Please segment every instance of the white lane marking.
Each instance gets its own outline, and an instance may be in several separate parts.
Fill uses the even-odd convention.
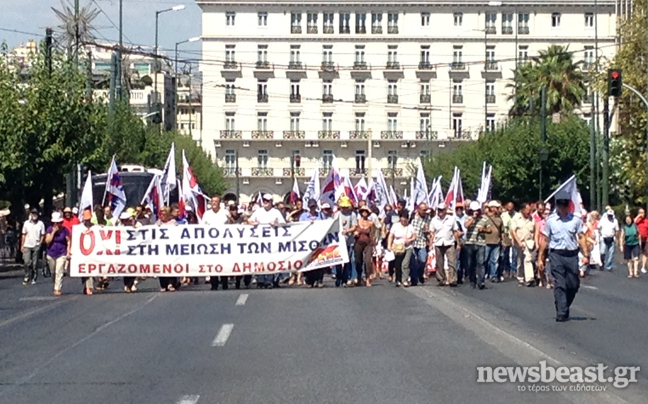
[[[60,297],[52,296],[32,296],[30,297],[22,297],[18,300],[21,301],[45,301],[60,300]]]
[[[581,285],[582,288],[594,290],[598,290],[598,288],[594,286],[586,285]]]
[[[234,325],[235,324],[224,324],[220,329],[214,340],[212,342],[211,346],[214,347],[220,346],[224,346],[228,339],[233,329]]]
[[[244,306],[249,296],[248,294],[240,294],[236,302],[236,306]]]
[[[48,311],[66,302],[76,300],[79,296],[74,296],[68,299],[58,300],[42,307],[37,308],[17,315],[4,321],[0,322],[0,327],[8,325],[14,322],[22,320],[32,316],[43,312]]]
[[[198,401],[200,397],[199,395],[185,395],[180,397],[180,398],[177,402],[177,404],[196,404]]]

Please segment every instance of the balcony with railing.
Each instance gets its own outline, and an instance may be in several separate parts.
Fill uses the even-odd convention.
[[[236,94],[227,94],[226,92],[225,97],[225,102],[228,103],[235,103],[236,101]]]
[[[255,168],[251,168],[251,176],[254,177],[270,177],[274,176],[274,171],[272,168],[264,167],[259,167]]]
[[[364,26],[356,26],[355,33],[358,34],[366,34],[366,27]]]
[[[224,62],[223,69],[226,70],[237,70],[239,69],[239,65],[236,61],[228,60]]]
[[[502,29],[502,34],[506,35],[510,35],[513,34],[513,27],[511,26],[503,26]]]
[[[449,139],[451,140],[470,140],[471,138],[471,132],[467,130],[462,130],[464,131],[455,131],[453,135],[454,136]]]
[[[388,26],[388,34],[398,34],[399,32],[398,26],[396,25],[390,25],[392,26]]]
[[[581,68],[582,71],[589,71],[594,69],[594,63],[586,61],[582,63]]]
[[[371,33],[374,34],[381,34],[383,33],[382,26],[372,26]]]
[[[261,70],[266,70],[271,68],[271,66],[270,62],[262,60],[260,60],[256,62],[256,69]]]
[[[351,31],[349,26],[341,26],[339,29],[339,33],[342,34],[350,34],[350,30]]]
[[[496,27],[494,26],[487,26],[486,28],[486,32],[484,32],[488,35],[493,35],[497,33]]]
[[[459,94],[453,94],[452,97],[452,103],[455,104],[459,104],[463,103],[463,95]]]
[[[268,103],[268,94],[258,94],[257,99],[258,103]]]
[[[381,139],[388,140],[402,140],[403,138],[403,132],[401,131],[381,131]]]
[[[299,25],[292,25],[291,28],[291,34],[301,34],[302,32],[302,27]]]
[[[403,175],[403,169],[401,168],[382,168],[381,170],[384,176],[387,177],[393,177],[391,176],[398,177],[402,177]]]
[[[323,28],[323,33],[326,34],[334,34],[334,26],[326,25]]]
[[[340,132],[338,131],[319,131],[318,134],[318,139],[327,140],[339,140],[340,138]]]
[[[257,140],[270,140],[274,138],[274,134],[273,131],[259,130],[255,131],[252,131],[252,139]]]
[[[316,34],[318,33],[318,29],[317,25],[308,25],[307,28],[307,34]]]
[[[353,66],[353,70],[366,70],[368,67],[366,62],[362,61],[355,61]]]
[[[487,71],[497,71],[499,70],[499,66],[498,62],[494,61],[487,61],[485,66]]]
[[[322,103],[332,103],[334,102],[334,98],[332,94],[323,94],[322,97]]]
[[[242,171],[241,168],[238,168],[238,170],[234,167],[226,167],[224,171],[224,175],[227,177],[231,177],[240,176],[242,175]]]
[[[331,168],[332,167],[320,167],[319,170],[319,175],[320,177],[324,177],[327,176]]]
[[[357,131],[350,131],[349,134],[349,139],[352,140],[364,140],[369,139],[371,135],[371,131],[359,130],[355,130]]]
[[[283,134],[283,139],[288,140],[298,140],[305,139],[305,131],[284,131]]]
[[[364,176],[367,172],[368,171],[364,168],[360,168],[356,167],[357,168],[351,168],[350,171],[350,176]]]
[[[452,62],[450,68],[451,66],[451,70],[456,71],[465,71],[466,69],[466,64],[463,62]]]
[[[492,94],[488,94],[486,97],[486,102],[489,104],[495,104],[496,102],[496,95]]]
[[[366,103],[366,95],[364,94],[355,94],[355,98],[354,102],[357,104],[362,104]]]
[[[387,103],[392,104],[397,104],[398,102],[398,95],[394,94],[389,94],[387,98]]]
[[[528,26],[518,26],[518,34],[523,35],[528,35],[530,31]]]
[[[301,103],[301,95],[299,94],[290,94],[290,103]]]
[[[434,66],[428,61],[420,61],[418,65],[418,70],[433,70],[434,68]]]
[[[425,130],[427,131],[417,131],[416,134],[416,139],[419,140],[437,140],[438,138],[438,133],[439,132],[435,131]]]
[[[400,65],[399,62],[395,61],[388,61],[386,65],[386,70],[398,70],[400,69]]]
[[[334,62],[324,61],[323,61],[321,65],[321,71],[326,72],[336,72],[337,70],[337,68]]]
[[[291,168],[289,167],[287,168],[283,168],[283,177],[292,177],[294,172],[295,177],[301,176],[301,177],[305,176],[305,169],[300,167]]]
[[[303,70],[304,68],[303,64],[301,62],[297,61],[290,61],[288,65],[288,70]]]
[[[242,132],[237,130],[221,130],[220,133],[220,138],[223,139],[242,139]]]
[[[420,97],[420,104],[429,104],[431,101],[431,95],[429,94],[421,94]]]

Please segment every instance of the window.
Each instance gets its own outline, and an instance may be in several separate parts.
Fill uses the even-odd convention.
[[[366,47],[363,45],[356,45],[355,48],[355,65],[365,65],[365,53],[364,48]]]
[[[235,129],[235,113],[233,112],[226,112],[225,127],[227,132],[228,131],[234,131]]]
[[[388,95],[393,95],[397,96],[398,93],[397,88],[397,81],[395,80],[389,80],[388,89]]]
[[[259,169],[266,169],[268,164],[268,151],[266,150],[258,150],[257,160]]]
[[[583,84],[585,89],[583,96],[582,103],[585,104],[591,104],[592,100],[592,93],[590,85],[590,83],[588,82]]]
[[[590,113],[584,113],[582,117],[588,127],[591,126],[592,116],[592,114]]]
[[[332,80],[324,80],[323,85],[323,95],[326,96],[332,96]]]
[[[420,87],[420,91],[421,95],[430,95],[430,84],[428,83],[422,83]]]
[[[487,114],[486,121],[486,130],[489,132],[491,132],[495,130],[495,114]]]
[[[454,134],[455,137],[458,138],[462,136],[462,114],[460,113],[453,113],[452,123],[452,127]]]
[[[235,102],[236,98],[235,89],[235,79],[226,79],[225,94],[225,101],[228,102]]]
[[[225,59],[226,63],[236,63],[235,60],[235,45],[226,45],[225,55]]]
[[[323,14],[323,18],[324,24],[323,22],[324,29],[324,33],[334,33],[334,14],[332,13],[325,13]]]
[[[554,28],[560,27],[561,18],[561,14],[559,13],[552,13],[551,20],[551,26]]]
[[[421,113],[420,116],[420,125],[419,129],[421,133],[429,133],[430,131],[431,126],[430,115],[429,113]]]
[[[260,131],[266,131],[267,129],[267,112],[259,112],[257,115],[257,130]]]
[[[509,13],[503,13],[502,16],[502,34],[512,34],[513,32],[513,14]]]
[[[518,50],[518,65],[523,64],[528,62],[528,45],[519,45]]]
[[[350,14],[346,13],[340,13],[339,15],[340,19],[339,26],[339,33],[348,34],[350,33]]]
[[[358,95],[364,95],[365,93],[365,86],[364,81],[356,81],[355,88],[355,94]]]
[[[421,26],[425,27],[429,27],[430,23],[430,13],[428,12],[425,12],[421,13]]]
[[[372,13],[372,27],[381,27],[382,23],[382,17],[383,17],[382,13]]]
[[[300,130],[300,113],[298,112],[291,112],[290,115],[290,130],[294,132],[296,132]]]
[[[267,45],[258,45],[257,56],[258,54],[257,64],[261,64],[263,65],[267,64],[268,58],[267,60],[268,50],[267,51],[268,47]]]
[[[389,45],[388,48],[388,56],[387,67],[390,68],[398,68],[399,66],[397,54],[397,45]]]
[[[462,62],[462,47],[460,46],[454,46],[453,49],[453,64],[461,64]]]
[[[292,153],[293,161],[292,159],[295,168],[300,168],[301,164],[301,154],[300,150],[293,150]]]
[[[291,45],[290,48],[290,65],[299,65],[301,64],[300,57],[300,45]]]
[[[421,67],[429,67],[430,65],[430,46],[428,45],[424,45],[426,46],[421,46],[420,51],[420,63]]]
[[[486,53],[486,70],[496,70],[497,68],[497,62],[495,56],[495,46],[487,46]]]
[[[397,113],[389,113],[388,116],[387,127],[388,125],[388,131],[393,132],[397,131],[398,129],[398,117]]]
[[[266,103],[268,102],[267,85],[267,81],[263,80],[259,80],[261,81],[258,81],[257,88],[258,92],[257,94],[258,98],[258,102],[262,102]]]
[[[487,96],[494,96],[495,94],[495,81],[489,80],[486,83],[486,92]]]
[[[365,113],[356,113],[355,116],[355,130],[359,132],[363,132],[365,129]]]
[[[463,103],[463,91],[462,82],[459,80],[453,80],[453,87],[452,102],[455,103],[459,104]]]
[[[388,153],[388,164],[389,168],[394,169],[397,167],[398,154],[396,150],[389,150]]]
[[[332,45],[324,45],[323,48],[323,63],[325,63],[329,64],[333,63],[332,56]]]
[[[430,156],[430,150],[420,150],[419,152],[420,158],[424,159],[422,160],[427,160]]]
[[[584,23],[586,28],[593,28],[594,26],[594,14],[590,12],[584,14]]]
[[[332,131],[332,115],[334,115],[330,112],[326,112],[328,113],[323,113],[323,117],[322,124],[323,122],[322,130],[325,131]]]
[[[457,12],[453,13],[454,25],[456,27],[461,27],[463,23],[463,13]]]
[[[495,13],[486,13],[485,16],[485,21],[486,21],[485,25],[486,27],[487,33],[491,34],[495,34],[496,32],[496,26],[497,14]]]
[[[290,101],[293,102],[299,102],[301,101],[300,90],[300,85],[299,81],[291,81],[290,87],[291,91],[290,96]]]
[[[226,150],[225,157],[225,164],[226,174],[229,175],[233,175],[235,174],[236,166],[236,152],[237,151],[229,149],[231,150]]]
[[[591,46],[585,46],[584,51],[584,57],[582,69],[585,70],[591,70],[595,62],[595,55],[594,48]]]
[[[521,34],[529,34],[529,14],[527,13],[521,13],[519,14],[518,15],[518,33]]]
[[[259,12],[258,15],[258,26],[263,27],[267,26],[267,20],[268,16],[267,12]]]
[[[291,33],[301,33],[301,26],[302,14],[300,13],[291,13]]]
[[[397,34],[398,32],[398,14],[396,13],[388,13],[388,33],[391,34]]]
[[[364,13],[356,13],[355,21],[356,23],[356,33],[358,33],[362,34],[366,33],[366,14]]]
[[[226,26],[234,26],[235,24],[235,12],[226,12]]]
[[[366,156],[365,155],[365,150],[356,150],[355,155],[356,171],[360,172],[364,172],[365,168],[365,160]]]
[[[317,33],[318,15],[317,13],[308,13],[307,16],[307,32],[310,33]]]
[[[322,153],[322,164],[323,168],[328,170],[332,167],[333,157],[333,151],[331,150],[323,150]]]

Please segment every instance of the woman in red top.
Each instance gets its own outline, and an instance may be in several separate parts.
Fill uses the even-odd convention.
[[[646,268],[646,263],[648,260],[648,220],[645,215],[645,209],[639,209],[638,214],[639,215],[635,218],[635,222],[638,228],[640,237],[640,246],[642,258],[642,262],[641,273],[647,273]]]

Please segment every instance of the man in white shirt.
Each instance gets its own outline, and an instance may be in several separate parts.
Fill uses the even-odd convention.
[[[219,195],[214,195],[210,200],[210,205],[211,209],[205,212],[202,219],[202,224],[207,225],[214,226],[228,223],[228,213],[223,209],[221,209],[221,199]]]
[[[436,275],[439,286],[457,286],[457,275],[455,267],[456,263],[456,255],[455,244],[461,235],[456,218],[452,215],[448,215],[446,205],[442,202],[437,206],[438,212],[431,222],[429,228],[431,235],[432,244],[436,254]],[[444,270],[446,257],[447,259],[448,269]]]
[[[604,257],[604,269],[611,271],[614,263],[615,241],[619,231],[619,225],[613,210],[608,207],[606,215],[602,216],[599,222],[599,230],[603,241],[602,246],[602,250],[601,252]]]
[[[263,203],[263,207],[254,211],[249,220],[248,223],[252,225],[267,224],[274,226],[281,224],[285,224],[286,222],[280,211],[273,207],[273,200],[272,195],[266,194],[262,196]],[[259,275],[257,278],[257,288],[268,288],[279,287],[279,283],[280,277],[276,277],[272,275]]]
[[[38,273],[37,268],[37,264],[41,247],[45,237],[45,227],[42,221],[39,220],[39,214],[37,209],[32,208],[29,215],[29,219],[25,221],[22,228],[21,247],[21,251],[23,255],[25,275],[23,281],[23,285],[27,285],[31,282],[32,286],[36,283]]]

